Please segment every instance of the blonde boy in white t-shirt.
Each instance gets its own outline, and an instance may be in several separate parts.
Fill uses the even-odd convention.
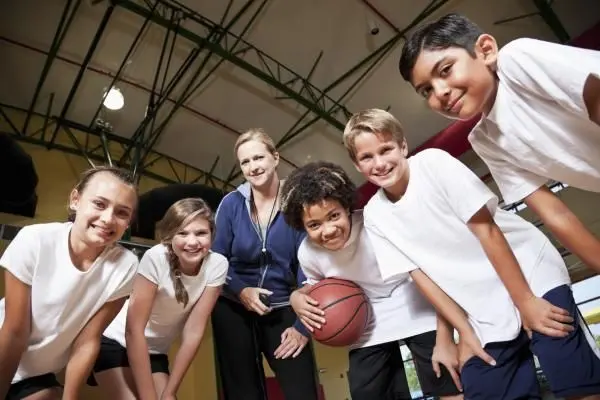
[[[384,278],[408,271],[429,300],[444,314],[445,300],[433,292],[431,281],[464,309],[484,348],[498,363],[492,367],[475,356],[463,354],[461,376],[466,399],[540,399],[531,349],[537,356],[554,394],[560,397],[597,399],[600,392],[600,361],[594,341],[579,314],[571,291],[568,273],[562,257],[546,236],[533,225],[517,215],[498,208],[498,199],[476,175],[460,162],[441,150],[429,148],[407,159],[407,148],[401,125],[390,113],[376,108],[359,112],[351,117],[344,130],[344,142],[357,169],[380,189],[370,200],[364,211],[365,227],[372,241],[378,261],[394,259],[395,264],[377,263]],[[530,329],[531,340],[522,328]]]
[[[107,399],[122,400],[139,398],[169,400],[175,399],[181,382],[197,352],[207,326],[209,318],[226,278],[229,262],[221,255],[210,251],[215,227],[212,211],[202,199],[188,198],[177,201],[169,208],[158,225],[161,243],[146,251],[141,260],[131,296],[121,311],[105,331],[99,356],[94,367],[95,378]],[[168,356],[169,350],[179,336],[181,342],[170,371]]]
[[[600,192],[600,51],[585,49],[527,38],[520,38],[510,42],[500,49],[492,36],[483,32],[476,24],[461,15],[451,14],[421,27],[412,34],[403,48],[400,64],[401,73],[427,101],[430,108],[449,118],[466,120],[484,114],[469,136],[473,150],[485,161],[507,204],[523,200],[562,244],[596,272],[600,272],[600,242],[562,201],[545,185],[550,181],[557,181],[585,190]]]
[[[287,179],[282,190],[282,212],[289,225],[308,232],[298,251],[299,264],[307,278],[305,286],[292,293],[291,304],[300,319],[311,332],[325,323],[323,313],[314,300],[305,293],[310,286],[325,278],[334,277],[352,281],[361,286],[369,299],[373,313],[366,330],[358,342],[350,346],[349,359],[349,382],[352,399],[359,400],[411,398],[405,374],[399,341],[403,341],[411,350],[423,393],[427,396],[438,396],[444,399],[461,399],[459,378],[456,369],[458,360],[452,330],[444,321],[437,321],[438,330],[436,339],[436,313],[405,272],[383,278],[379,270],[374,250],[363,226],[362,210],[351,212],[357,189],[341,167],[327,162],[315,162],[294,170]],[[379,260],[389,268],[395,264],[395,259]],[[457,306],[456,310],[468,325],[461,310]]]

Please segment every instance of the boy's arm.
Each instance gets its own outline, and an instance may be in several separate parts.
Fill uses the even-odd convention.
[[[535,213],[554,236],[570,251],[578,257],[589,267],[600,273],[600,240],[591,233],[587,228],[559,197],[544,186],[525,198],[524,203]]]
[[[324,278],[317,267],[313,265],[309,252],[301,241],[297,248],[298,276],[298,287],[290,296],[290,304],[297,316],[297,323],[293,326],[297,328],[297,324],[300,323],[303,329],[303,333],[312,332],[315,328],[320,330],[321,324],[325,323],[324,312],[318,308],[318,302],[307,294],[314,285]],[[310,240],[306,238],[302,240]]]
[[[525,327],[550,336],[562,337],[567,335],[574,328],[568,324],[573,321],[567,311],[554,306],[545,300],[535,296],[525,278],[518,262],[503,233],[494,221],[490,212],[487,207],[483,207],[471,217],[467,224],[469,228],[478,239],[483,249],[507,290],[511,298],[521,313]]]
[[[419,289],[438,312],[438,328],[436,341],[436,345],[443,340],[453,340],[453,326],[458,331],[460,340],[467,343],[474,355],[478,356],[483,360],[491,365],[496,365],[495,360],[483,349],[479,340],[471,326],[463,309],[459,306],[434,282],[420,269],[416,269],[410,272],[411,277]]]
[[[410,272],[411,277],[419,289],[436,310],[438,314],[438,336],[441,332],[441,338],[451,338],[453,335],[452,331],[454,327],[461,336],[473,333],[473,330],[463,309],[459,306],[434,282],[420,269],[416,269]]]
[[[430,149],[423,152],[427,155],[426,163],[429,170],[431,180],[436,182],[440,192],[454,213],[471,231],[479,241],[486,255],[522,316],[524,326],[528,329],[532,329],[547,335],[562,337],[574,328],[568,324],[573,321],[566,311],[552,305],[545,300],[535,296],[524,276],[517,260],[503,233],[493,220],[493,215],[498,209],[498,199],[485,184],[470,170],[458,160],[443,151],[435,149]]]

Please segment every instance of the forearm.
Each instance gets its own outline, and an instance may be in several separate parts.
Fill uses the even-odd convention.
[[[292,306],[292,310],[293,310],[297,317],[294,323],[293,327],[305,337],[309,337],[310,333],[309,332],[301,321],[300,316],[294,307]],[[297,289],[291,294],[290,299],[290,305],[292,305],[292,301],[291,300],[293,296],[303,294],[308,294],[312,287],[313,286],[309,284],[305,284],[305,285]]]
[[[21,357],[27,346],[27,339],[28,335],[22,334],[17,334],[9,332],[5,329],[0,329],[0,336],[0,364],[0,399],[4,399],[10,387],[11,383],[19,364]]]
[[[459,333],[469,331],[472,329],[470,325],[466,314],[462,308],[452,299],[434,282],[421,270],[413,270],[410,274],[419,289],[438,312],[438,329],[442,323],[442,329],[452,329],[443,325],[448,324],[456,329]],[[443,317],[441,322],[439,315]]]
[[[450,342],[454,343],[454,327],[439,313],[437,313],[437,319],[436,342],[439,343],[445,343]],[[464,317],[466,318],[466,314]]]
[[[65,382],[63,392],[63,400],[74,399],[79,398],[79,392],[89,376],[99,353],[100,345],[100,340],[89,339],[84,342],[80,343],[76,341],[73,346],[69,360],[66,367],[65,376]]]
[[[547,228],[558,240],[561,244],[579,258],[585,264],[597,272],[600,272],[600,240],[591,233],[575,214],[568,210],[564,204],[564,209],[553,212],[543,211],[538,213],[542,221]]]
[[[143,329],[141,332],[126,333],[126,345],[128,358],[131,370],[134,378],[135,384],[139,398],[146,400],[158,399],[152,376],[148,347]]]
[[[199,348],[204,332],[204,328],[202,328],[200,332],[192,337],[190,337],[183,339],[179,349],[176,354],[167,384],[164,390],[163,396],[167,395],[171,395],[175,396]]]
[[[506,288],[511,298],[518,308],[528,299],[534,296],[528,283],[525,278],[518,262],[503,233],[496,224],[490,224],[483,232],[479,232],[478,238],[490,262]]]

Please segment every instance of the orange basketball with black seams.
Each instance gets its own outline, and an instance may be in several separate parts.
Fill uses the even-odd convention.
[[[327,278],[312,286],[307,294],[319,302],[318,307],[324,311],[326,323],[322,325],[322,329],[315,329],[312,333],[313,338],[323,344],[336,347],[348,346],[356,342],[363,334],[370,317],[370,304],[361,287],[351,281],[334,278]]]

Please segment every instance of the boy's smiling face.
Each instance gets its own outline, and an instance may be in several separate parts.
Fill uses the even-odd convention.
[[[472,118],[481,112],[488,113],[494,102],[497,82],[494,73],[497,56],[497,46],[495,40],[490,35],[481,35],[475,45],[475,57],[471,56],[465,49],[457,47],[450,47],[443,49],[422,50],[416,60],[412,73],[411,82],[417,92],[426,99],[431,109],[449,118],[465,120]]]
[[[304,206],[303,219],[304,227],[310,240],[314,243],[330,251],[335,251],[343,248],[350,236],[351,228],[350,215],[349,210],[346,210],[338,200],[329,199],[325,199],[318,203]]]
[[[381,133],[377,134],[366,132],[357,135],[354,141],[355,153],[355,167],[372,183],[382,188],[393,197],[399,197],[403,194],[408,182],[408,162],[406,158],[408,153],[406,142],[399,143],[389,134]]]

